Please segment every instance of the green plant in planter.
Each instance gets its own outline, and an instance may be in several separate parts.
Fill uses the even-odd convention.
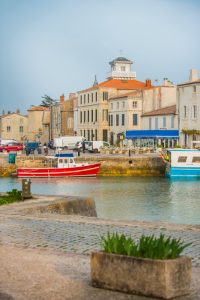
[[[107,237],[101,236],[101,245],[103,250],[108,253],[118,254],[139,257],[143,258],[158,259],[174,259],[180,256],[184,249],[192,243],[185,244],[179,239],[174,238],[170,237],[166,237],[163,233],[158,238],[153,235],[147,236],[142,235],[137,244],[131,237],[127,237],[123,234],[119,235],[118,233],[114,233],[111,235],[108,231]]]

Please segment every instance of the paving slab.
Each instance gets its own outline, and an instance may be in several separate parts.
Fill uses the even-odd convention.
[[[91,251],[100,249],[99,243],[101,234],[107,234],[107,231],[124,233],[137,239],[143,234],[154,234],[158,235],[162,232],[175,237],[180,237],[186,242],[192,242],[191,246],[186,249],[184,254],[189,255],[192,259],[193,268],[192,275],[192,283],[190,295],[179,298],[181,300],[196,300],[200,299],[200,225],[183,225],[154,222],[141,222],[113,221],[87,217],[52,214],[42,214],[31,208],[53,201],[59,197],[38,196],[36,199],[17,204],[13,204],[0,207],[0,299],[78,299],[127,299],[142,300],[148,298],[139,296],[120,293],[91,287],[90,282],[90,260],[89,255]]]

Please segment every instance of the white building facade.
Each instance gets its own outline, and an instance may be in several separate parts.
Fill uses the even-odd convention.
[[[180,142],[181,146],[189,148],[194,148],[196,141],[200,141],[200,80],[196,70],[190,70],[190,76],[189,81],[178,85],[177,90],[178,109],[179,115]],[[199,142],[198,148],[200,144]]]

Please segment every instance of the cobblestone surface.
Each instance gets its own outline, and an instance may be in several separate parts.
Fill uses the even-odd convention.
[[[180,225],[175,225],[164,223],[129,222],[109,221],[91,218],[73,216],[61,216],[53,214],[40,215],[32,214],[25,214],[25,208],[39,204],[35,201],[29,202],[7,206],[2,206],[0,209],[0,243],[23,246],[33,248],[49,248],[66,252],[72,252],[80,254],[88,254],[93,250],[100,249],[100,236],[105,235],[108,231],[113,232],[123,233],[137,239],[143,234],[153,234],[158,235],[162,232],[173,237],[180,238],[187,243],[192,243],[189,247],[185,249],[184,253],[192,258],[193,266],[200,267],[200,226]]]

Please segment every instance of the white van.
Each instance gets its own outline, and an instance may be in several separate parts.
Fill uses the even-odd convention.
[[[67,149],[72,150],[76,148],[76,143],[80,141],[84,141],[86,139],[82,136],[63,136],[55,138],[54,137],[54,141],[53,145],[55,149],[56,148]]]
[[[18,142],[14,139],[0,139],[0,145],[6,145],[10,143],[16,143]]]
[[[88,152],[91,152],[96,153],[100,152],[100,148],[105,147],[110,147],[110,144],[108,142],[100,141],[92,141],[88,143]]]

